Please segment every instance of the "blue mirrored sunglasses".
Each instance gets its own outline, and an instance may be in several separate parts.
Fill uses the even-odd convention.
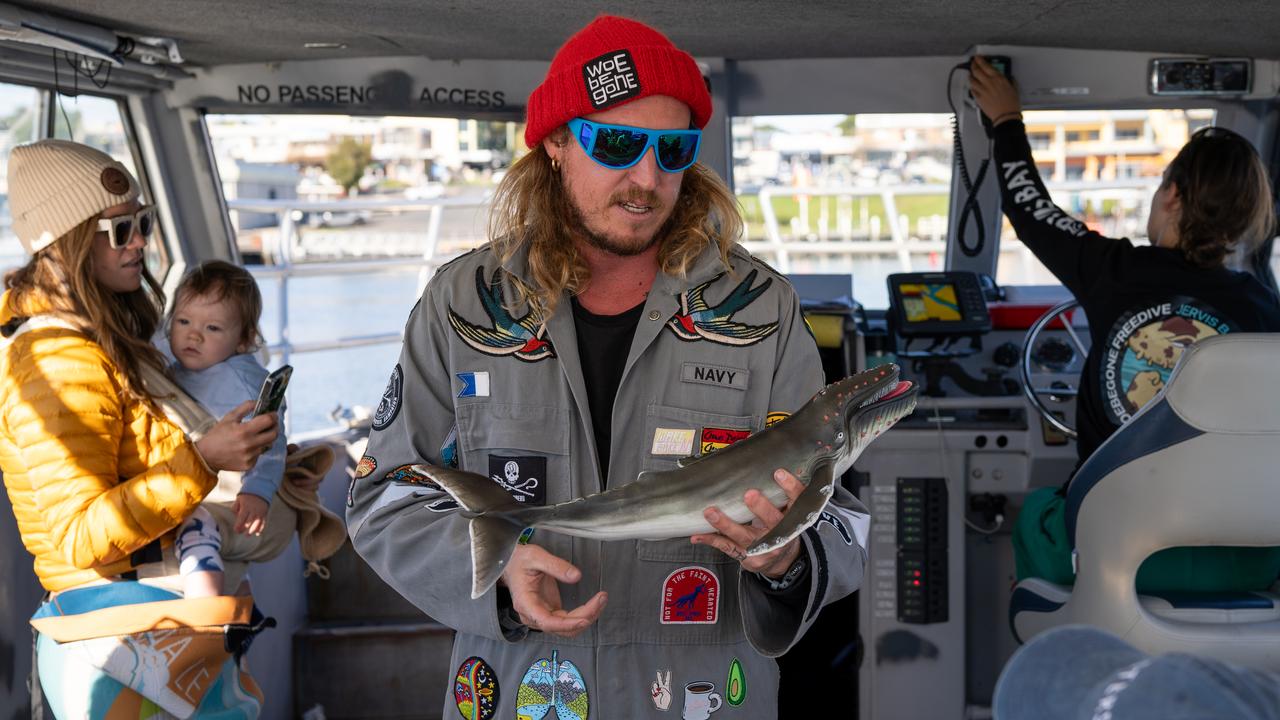
[[[700,146],[701,130],[657,130],[626,126],[602,124],[578,118],[570,121],[567,126],[588,156],[604,167],[612,169],[625,169],[637,164],[652,145],[658,165],[664,171],[673,173],[685,170],[696,161]]]

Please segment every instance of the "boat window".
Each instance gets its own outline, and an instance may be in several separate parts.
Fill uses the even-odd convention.
[[[1054,202],[1104,236],[1126,237],[1138,244],[1147,244],[1146,223],[1153,195],[1161,180],[1162,172],[1195,130],[1214,123],[1215,111],[1207,109],[1181,109],[1173,110],[1114,110],[1030,111],[1023,113],[1033,156]],[[1057,281],[1017,238],[1007,220],[1003,223],[996,279],[1002,285],[1057,285]]]
[[[124,105],[117,99],[84,94],[69,96],[58,93],[53,111],[54,121],[54,137],[82,143],[103,151],[124,165],[141,182],[143,202],[154,202],[145,172],[140,172],[134,144],[127,129],[129,125]],[[163,279],[170,265],[170,257],[164,230],[164,223],[160,222],[145,249],[146,264],[155,277]]]
[[[40,127],[41,92],[31,87],[0,83],[0,117],[0,273],[22,265],[26,262],[26,257],[12,230],[12,219],[8,201],[7,168],[9,153],[13,146],[38,139]]]
[[[784,272],[854,274],[856,297],[869,308],[887,308],[886,275],[944,268],[953,147],[949,114],[860,114],[856,115],[771,116],[736,117],[733,121],[733,182],[747,220],[747,248]]]
[[[516,156],[524,152],[521,124],[452,118],[210,114],[205,120],[239,252],[262,289],[264,300],[262,328],[276,365],[286,361],[296,368],[289,390],[289,432],[325,431],[340,423],[345,412],[377,403],[397,358],[403,324],[429,276],[442,262],[486,241],[487,205],[493,189]]]

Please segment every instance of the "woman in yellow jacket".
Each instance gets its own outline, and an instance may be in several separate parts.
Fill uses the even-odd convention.
[[[247,470],[277,435],[274,413],[241,422],[253,405],[245,402],[196,441],[166,417],[145,378],[162,370],[165,362],[149,342],[160,321],[164,294],[145,266],[143,249],[155,225],[155,208],[139,203],[139,185],[123,165],[93,148],[65,141],[47,140],[14,148],[8,163],[9,198],[15,232],[32,259],[6,277],[0,312],[0,465],[22,538],[41,583],[52,595],[32,623],[65,634],[79,612],[145,602],[174,600],[177,596],[136,581],[171,542],[171,532],[216,485],[218,470]],[[84,664],[42,628],[36,657],[49,706],[58,718],[107,717],[121,711],[159,707],[179,716],[199,715],[205,708],[186,692],[193,714],[168,695],[183,695],[172,663],[137,681],[142,685],[160,683],[161,700],[127,682],[113,685],[95,668]],[[139,648],[138,638],[156,638],[144,633],[119,647],[131,647],[142,665],[176,651],[155,646]],[[245,685],[237,674],[220,673],[221,662],[212,674],[231,684]],[[225,688],[201,697],[234,695],[246,688]],[[247,701],[239,715],[253,716],[255,704]],[[92,655],[81,642],[78,654]]]

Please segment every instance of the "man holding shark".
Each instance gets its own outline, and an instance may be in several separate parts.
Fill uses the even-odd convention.
[[[736,245],[742,224],[733,195],[714,173],[696,163],[701,131],[713,112],[707,86],[693,59],[651,27],[604,15],[569,39],[528,101],[526,140],[532,151],[512,166],[494,198],[488,245],[439,269],[407,322],[401,356],[375,415],[368,447],[349,492],[348,522],[355,548],[388,583],[437,620],[458,630],[451,663],[458,671],[445,716],[544,718],[553,706],[560,720],[585,720],[593,704],[602,716],[633,717],[674,709],[685,717],[707,717],[725,703],[748,710],[752,718],[776,718],[777,657],[798,640],[823,606],[858,588],[866,559],[867,511],[837,480],[859,450],[854,434],[874,435],[898,416],[852,417],[897,392],[896,374],[827,390],[839,396],[807,435],[795,421],[785,433],[766,433],[718,463],[706,458],[795,413],[823,386],[820,360],[789,283]]]

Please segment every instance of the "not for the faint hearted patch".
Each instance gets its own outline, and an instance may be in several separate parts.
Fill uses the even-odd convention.
[[[714,573],[704,567],[696,566],[687,566],[672,572],[663,583],[661,597],[661,615],[660,620],[662,624],[715,624],[718,619],[718,607],[720,592],[720,581]]]

